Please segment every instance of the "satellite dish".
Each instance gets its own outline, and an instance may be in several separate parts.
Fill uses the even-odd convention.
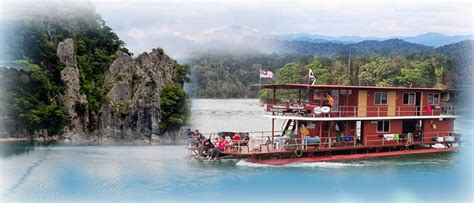
[[[331,110],[331,108],[327,106],[323,106],[321,109],[321,112],[325,113],[329,113]]]
[[[322,107],[316,106],[314,109],[314,113],[317,114],[321,114],[322,109],[320,108]]]

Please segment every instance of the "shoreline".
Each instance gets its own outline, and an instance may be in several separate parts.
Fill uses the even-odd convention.
[[[35,138],[21,137],[7,137],[5,138],[0,138],[0,142],[26,142],[30,141],[35,142],[56,142],[60,140],[60,139],[53,137],[39,137]]]

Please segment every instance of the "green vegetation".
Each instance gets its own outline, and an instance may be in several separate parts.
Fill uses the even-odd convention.
[[[189,115],[189,107],[188,98],[186,94],[182,88],[180,84],[166,84],[160,93],[160,103],[161,107],[160,111],[162,118],[160,124],[160,129],[161,133],[168,131],[173,131],[178,130],[181,126],[185,124],[186,120]]]
[[[318,46],[308,42],[294,42],[290,47],[300,47],[305,43],[310,47],[293,55],[287,55],[252,53],[210,53],[197,55],[190,61],[193,80],[193,90],[191,95],[197,98],[250,98],[257,97],[264,101],[269,101],[271,97],[271,92],[267,90],[262,91],[257,87],[251,86],[259,83],[259,69],[269,70],[276,74],[273,79],[262,79],[262,83],[308,83],[308,70],[312,69],[316,78],[316,84],[362,85],[376,86],[402,86],[425,87],[456,88],[456,85],[471,84],[473,76],[472,69],[472,41],[466,41],[437,48],[433,48],[409,43],[398,40],[389,40],[381,42],[370,41],[347,45],[329,43],[325,45]],[[294,99],[297,92],[289,90],[282,91],[277,94],[281,100]],[[316,54],[309,56],[304,54],[310,53],[310,49]]]
[[[87,103],[75,105],[76,111],[82,115],[89,115],[90,124],[89,129],[91,131],[97,128],[102,105],[108,102],[107,94],[111,85],[105,83],[105,75],[111,64],[116,57],[116,52],[120,50],[130,55],[123,42],[102,19],[95,11],[93,6],[88,4],[51,4],[42,5],[19,17],[22,20],[7,22],[3,20],[1,34],[5,45],[0,52],[1,66],[6,68],[0,68],[1,80],[0,89],[3,94],[1,100],[3,105],[0,110],[2,122],[13,131],[27,130],[31,134],[37,130],[47,129],[50,135],[59,133],[67,123],[67,114],[63,106],[60,95],[65,92],[65,85],[62,81],[60,73],[66,65],[60,63],[57,53],[58,44],[68,38],[72,38],[75,44],[75,52],[80,75],[80,91],[87,97]],[[186,96],[182,88],[183,84],[190,81],[189,74],[190,70],[189,66],[175,63],[176,68],[173,74],[173,81],[179,85],[168,84],[163,91],[163,127],[175,127],[182,124],[185,119],[181,114],[187,111],[188,106],[184,106]],[[128,116],[129,103],[117,107],[122,117]],[[62,9],[50,9],[54,7],[58,6]],[[159,53],[165,53],[161,48]]]
[[[256,98],[260,88],[251,86],[259,83],[259,69],[269,70],[276,74],[277,68],[281,67],[287,63],[298,61],[301,56],[286,56],[274,54],[267,55],[254,52],[243,53],[239,52],[233,53],[202,53],[197,55],[188,62],[191,66],[192,86],[191,96],[198,98]],[[272,79],[262,79],[262,83],[272,83]]]
[[[37,65],[29,63],[26,61],[16,61],[17,65],[21,65],[21,69],[0,69],[0,75],[2,75],[1,85],[2,89],[2,104],[6,104],[1,108],[5,108],[2,113],[7,113],[7,119],[2,121],[6,126],[10,126],[17,129],[24,129],[32,132],[39,129],[47,129],[50,134],[55,134],[66,124],[66,114],[63,108],[50,101],[50,98],[53,98],[53,91],[57,88],[48,77],[47,72]]]
[[[1,52],[2,60],[14,61],[20,60],[27,64],[4,70],[2,74],[6,74],[11,76],[9,84],[17,84],[12,86],[7,86],[6,91],[19,94],[8,94],[7,104],[9,113],[8,117],[16,121],[16,116],[20,116],[17,129],[27,129],[31,132],[38,129],[47,129],[54,134],[66,124],[64,110],[58,99],[58,95],[64,92],[65,86],[61,80],[60,71],[64,68],[56,54],[58,43],[68,38],[72,38],[75,44],[78,66],[80,70],[80,89],[87,99],[87,105],[79,106],[81,113],[90,112],[93,116],[99,113],[102,103],[107,101],[106,95],[105,74],[115,57],[115,53],[119,50],[128,52],[123,43],[111,29],[91,7],[77,11],[65,9],[60,13],[32,13],[22,21],[4,23],[6,28],[2,32],[8,42],[6,49]],[[60,17],[64,15],[69,17]]]
[[[341,58],[335,57],[328,58],[324,57],[317,58],[307,63],[291,63],[287,64],[277,71],[276,80],[277,83],[307,83],[308,74],[308,70],[312,69],[316,78],[316,84],[344,84],[355,85],[378,86],[403,86],[426,87],[453,88],[453,86],[448,86],[445,84],[451,84],[456,74],[455,69],[449,65],[449,60],[444,56],[437,56],[422,58],[410,58],[401,56],[391,57],[357,57],[351,58],[351,68],[348,63],[340,67],[342,63]],[[298,92],[294,90],[279,90],[278,94],[280,100],[284,101],[292,99],[295,100],[298,96]],[[260,100],[268,102],[271,98],[271,92],[268,90],[263,90],[259,95]],[[351,80],[355,75],[356,79]],[[322,60],[325,64],[323,66]]]

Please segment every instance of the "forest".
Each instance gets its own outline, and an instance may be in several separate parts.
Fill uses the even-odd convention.
[[[340,45],[332,43],[316,44],[309,42],[304,42],[307,46],[305,50],[290,54],[275,53],[267,54],[255,52],[209,52],[197,54],[187,61],[191,68],[192,81],[190,95],[196,98],[255,98],[259,96],[264,100],[267,94],[260,91],[256,84],[263,83],[306,83],[309,69],[314,72],[317,84],[365,85],[388,86],[405,86],[422,87],[455,88],[460,85],[472,85],[472,53],[473,41],[468,40],[436,48],[405,42],[401,40],[388,40],[380,42],[363,41],[359,43],[347,45]],[[259,79],[259,69],[272,71],[274,75],[273,79]],[[292,41],[292,47],[303,47],[303,45]]]

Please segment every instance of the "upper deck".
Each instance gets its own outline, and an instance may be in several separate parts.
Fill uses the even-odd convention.
[[[272,103],[266,103],[264,107],[268,117],[277,118],[288,118],[304,120],[351,120],[382,119],[380,118],[393,119],[428,118],[454,118],[454,98],[453,91],[436,88],[383,87],[375,86],[321,85],[290,84],[267,84],[261,85],[262,89],[272,89],[273,95]],[[278,95],[281,90],[291,90],[298,93],[298,99],[291,101],[278,101]],[[332,104],[330,106],[329,97],[332,97]]]

